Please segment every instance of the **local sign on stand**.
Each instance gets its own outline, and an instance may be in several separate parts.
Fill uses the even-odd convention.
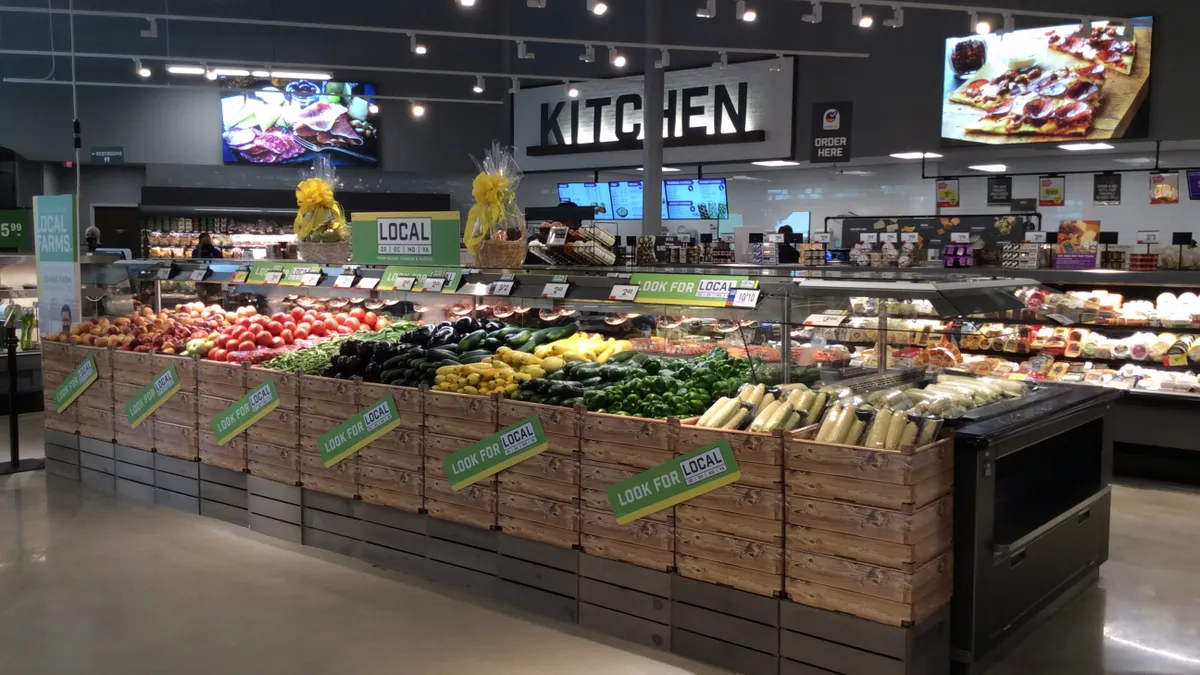
[[[166,402],[180,390],[180,382],[174,365],[170,365],[166,370],[156,376],[154,380],[142,388],[125,406],[126,415],[131,428],[135,428]]]
[[[318,448],[325,467],[331,467],[395,428],[401,421],[398,409],[392,395],[388,394],[319,438]]]
[[[531,415],[444,458],[443,466],[452,490],[457,492],[498,472],[535,456],[548,449],[548,442],[538,416]]]
[[[611,508],[618,524],[625,524],[740,480],[741,474],[728,440],[723,439],[608,487],[607,492]]]
[[[365,265],[402,265],[457,266],[460,262],[461,217],[458,211],[434,212],[357,213],[352,216],[352,262]]]
[[[66,378],[56,387],[53,393],[53,398],[56,412],[60,414],[68,408],[98,377],[98,373],[93,357],[89,356]]]
[[[213,418],[210,425],[218,445],[222,446],[275,409],[279,404],[277,386],[272,376]]]
[[[732,307],[738,289],[750,289],[757,288],[757,282],[743,276],[725,276],[635,273],[631,275],[630,284],[638,286],[636,297],[639,303],[719,307]]]

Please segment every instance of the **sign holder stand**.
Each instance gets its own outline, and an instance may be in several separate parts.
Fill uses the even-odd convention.
[[[4,331],[4,344],[7,349],[6,361],[8,370],[8,389],[10,460],[6,462],[0,462],[0,475],[6,475],[28,471],[42,470],[46,467],[44,459],[20,459],[19,419],[17,402],[18,396],[17,367],[17,353],[19,342],[16,326],[5,326]]]

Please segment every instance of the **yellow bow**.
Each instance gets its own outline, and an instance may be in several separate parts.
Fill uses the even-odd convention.
[[[300,182],[297,187],[296,196],[299,209],[294,222],[294,231],[300,240],[306,240],[315,232],[325,224],[342,238],[345,228],[345,218],[341,207],[334,199],[334,193],[331,186],[324,179],[313,177]]]
[[[464,242],[471,253],[476,255],[480,243],[485,239],[492,228],[503,221],[515,196],[510,186],[510,180],[498,173],[481,172],[474,179],[472,191],[475,202],[468,213],[468,227]],[[473,225],[478,222],[478,226]]]

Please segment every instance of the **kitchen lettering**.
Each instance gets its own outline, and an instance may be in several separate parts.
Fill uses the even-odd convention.
[[[628,93],[615,97],[601,97],[569,102],[545,103],[541,105],[541,138],[543,143],[557,145],[572,145],[613,141],[632,141],[641,137],[643,101],[640,94]],[[693,137],[714,134],[744,133],[747,129],[748,97],[748,82],[733,85],[698,86],[666,91],[664,99],[664,136],[668,138]],[[591,124],[591,137],[580,137],[580,121]],[[612,108],[611,128],[606,128],[606,111]],[[725,119],[729,119],[732,130],[726,128]]]

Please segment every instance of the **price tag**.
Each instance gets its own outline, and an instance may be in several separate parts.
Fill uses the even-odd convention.
[[[903,243],[907,243],[918,244],[920,240],[920,235],[916,232],[904,232],[900,234],[900,241]]]
[[[867,243],[872,244],[877,242],[878,238],[877,233],[869,232],[871,233],[865,232],[860,234],[860,243]]]
[[[884,232],[879,234],[879,241],[883,243],[897,243],[899,238],[898,233],[892,232]]]
[[[542,298],[561,299],[565,298],[570,286],[567,282],[553,282],[545,285],[541,295]]]
[[[425,280],[422,290],[428,292],[439,292],[443,289],[446,280],[442,277],[428,276]]]
[[[636,285],[616,285],[610,290],[609,300],[635,302],[639,287]]]
[[[303,267],[294,267],[289,270],[287,277],[289,282],[303,283],[303,280],[309,272]]]
[[[359,281],[357,288],[370,290],[375,288],[380,281],[380,277],[362,277]]]
[[[1031,231],[1025,233],[1025,243],[1035,243],[1042,244],[1047,243],[1047,237],[1048,233],[1043,231]]]
[[[303,275],[300,280],[301,285],[311,287],[316,286],[320,283],[321,277],[321,273],[309,273]]]
[[[952,243],[961,244],[965,244],[970,243],[970,232],[952,232],[950,235],[950,239]]]
[[[172,272],[172,267],[166,267],[164,268],[159,268],[157,271],[157,280],[170,280]]]
[[[564,226],[556,226],[551,228],[549,235],[547,237],[547,246],[563,246],[566,242],[568,232],[568,228]]]
[[[335,279],[334,286],[336,288],[352,288],[355,277],[355,274],[342,274]]]
[[[780,244],[785,242],[785,238],[784,234],[777,233],[765,234],[764,240],[768,243]]]
[[[832,242],[832,234],[829,232],[820,232],[816,233],[813,233],[812,238],[813,243],[819,243],[828,244]]]
[[[568,276],[564,274],[565,275],[554,275],[552,278],[552,283],[566,283],[568,279]]]
[[[399,291],[409,291],[413,288],[415,281],[415,277],[397,277],[395,280],[394,290]]]
[[[1164,365],[1171,367],[1182,367],[1188,365],[1188,359],[1186,354],[1178,354],[1176,355],[1168,355],[1164,360]]]
[[[496,281],[489,285],[489,295],[498,296],[510,296],[515,282],[510,280],[508,281]]]
[[[811,314],[804,320],[803,325],[807,326],[822,327],[838,327],[848,318],[844,315]]]
[[[283,271],[272,271],[266,273],[264,276],[264,284],[273,285],[277,285],[283,278]]]
[[[197,270],[193,270],[190,275],[190,280],[194,282],[203,281],[209,271],[206,269],[199,269]]]
[[[516,276],[512,273],[505,273],[500,276],[500,281],[514,281]]]
[[[248,275],[248,271],[242,270],[234,273],[231,279],[232,283],[241,283],[246,281]]]
[[[1137,244],[1156,244],[1160,243],[1160,231],[1137,231]]]
[[[1007,379],[1014,380],[1022,381],[1027,379],[1026,375],[1022,373],[1011,373],[1007,375]]]
[[[733,308],[755,309],[758,303],[761,292],[757,289],[738,289],[735,294],[731,303]]]

